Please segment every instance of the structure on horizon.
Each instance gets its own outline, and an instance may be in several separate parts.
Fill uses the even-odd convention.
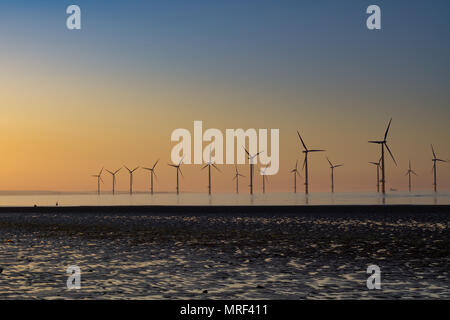
[[[331,192],[334,193],[334,169],[340,167],[344,166],[341,164],[337,165],[333,165],[331,161],[330,161],[327,156],[327,160],[330,165],[331,171]]]
[[[381,179],[381,183],[382,193],[384,194],[386,193],[385,184],[386,181],[385,176],[385,146],[395,164],[397,167],[397,163],[387,143],[387,138],[391,124],[392,120],[392,117],[389,122],[386,130],[384,135],[384,139],[382,140],[373,141],[369,141],[369,143],[377,144],[381,145],[381,172],[382,174]]]
[[[115,190],[116,178],[116,174],[123,168],[121,168],[117,169],[117,170],[113,172],[107,169],[105,170],[112,175],[112,194],[115,195]]]
[[[150,172],[150,191],[152,195],[154,193],[154,189],[153,176],[155,176],[157,178],[155,171],[155,168],[159,161],[159,159],[158,159],[151,168],[147,167],[145,167],[141,168]]]
[[[311,152],[324,152],[325,150],[312,149],[308,149],[301,136],[299,132],[297,130],[297,133],[302,145],[303,145],[304,150],[302,151],[304,154],[305,155],[302,169],[306,170],[305,171],[305,193],[308,194],[309,194],[309,186],[308,163],[308,154]]]

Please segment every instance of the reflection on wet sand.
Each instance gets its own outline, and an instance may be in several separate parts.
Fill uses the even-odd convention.
[[[141,299],[201,299],[205,298],[248,299],[423,298],[450,298],[450,252],[449,212],[409,213],[350,213],[342,212],[285,214],[281,211],[252,213],[230,211],[224,214],[134,214],[131,208],[128,214],[81,213],[61,214],[36,214],[0,213],[0,298],[10,298]],[[369,291],[366,287],[366,269],[369,264],[378,264],[382,271],[382,291]],[[81,291],[66,290],[66,268],[70,265],[78,265],[82,272]]]

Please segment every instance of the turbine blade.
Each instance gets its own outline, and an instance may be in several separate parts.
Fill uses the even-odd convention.
[[[434,159],[435,158],[437,158],[435,152],[433,145],[431,143],[431,147]]]
[[[233,181],[238,177],[235,175],[232,180]]]
[[[207,165],[206,165],[202,167],[201,170],[205,169],[205,168],[209,166]]]
[[[388,145],[387,146],[387,142],[385,145],[394,162],[397,167],[397,163]]]
[[[105,169],[107,172],[113,175],[114,173],[110,171],[107,169]]]
[[[308,152],[323,152],[326,150],[308,150]]]
[[[384,136],[384,140],[386,141],[389,130],[391,125],[392,119],[392,117],[390,120]]]
[[[416,173],[417,172],[411,171],[414,175],[418,176],[418,174]]]
[[[178,166],[173,164],[167,164],[170,166],[176,168],[178,168]]]
[[[368,143],[379,144],[383,143],[383,141],[368,141]]]
[[[113,173],[116,174],[123,168],[120,168],[118,169]]]
[[[178,169],[182,177],[184,178],[184,176],[182,172],[181,167],[178,166]]]
[[[180,161],[178,165],[179,166],[180,166],[184,159],[184,156],[183,156]]]
[[[221,173],[221,170],[213,163],[212,165],[215,169]]]
[[[158,163],[160,159],[158,159],[153,166],[152,169],[154,169]]]
[[[333,167],[332,163],[331,162],[327,156],[326,158],[331,167]]]
[[[244,147],[243,147],[248,156],[249,158],[250,156],[250,155],[246,148]]]
[[[304,170],[306,163],[306,156],[305,154],[305,158],[303,163],[302,170]]]
[[[308,150],[299,132],[297,130],[298,137],[299,137],[302,144],[305,150]]]
[[[125,169],[126,168],[130,173],[131,171],[128,167],[124,165]]]
[[[335,168],[342,167],[344,165],[340,164],[335,166],[333,167]]]

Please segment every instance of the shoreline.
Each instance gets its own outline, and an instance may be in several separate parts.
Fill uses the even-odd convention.
[[[450,214],[450,205],[401,205],[403,204],[383,205],[377,205],[269,205],[176,205],[140,205],[132,206],[128,205],[108,206],[64,206],[20,207],[16,206],[6,207],[0,207],[0,214],[21,213],[28,213],[32,214],[39,213],[55,214],[60,213],[64,214],[71,213],[114,214],[132,213],[135,214],[193,214],[197,215],[208,214],[231,214],[235,213],[242,214],[274,214],[278,213],[283,214],[300,214],[304,213],[311,214],[344,213],[348,214],[365,212],[366,213],[396,214],[427,213],[437,212],[439,213]]]

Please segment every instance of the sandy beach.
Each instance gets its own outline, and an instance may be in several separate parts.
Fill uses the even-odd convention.
[[[0,299],[369,299],[450,299],[450,206],[401,206],[217,206],[75,207],[0,208]],[[382,290],[371,291],[366,288],[366,267],[372,264],[379,265],[382,273]],[[68,290],[66,268],[71,265],[80,266],[82,274],[80,290]]]

